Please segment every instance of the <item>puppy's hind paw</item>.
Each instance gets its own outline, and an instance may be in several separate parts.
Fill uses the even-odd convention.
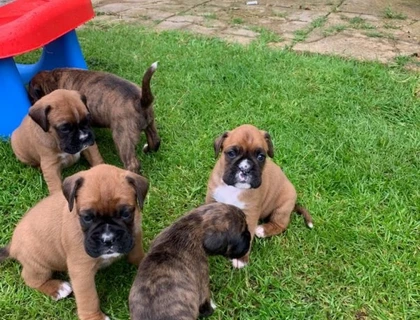
[[[263,238],[267,235],[265,235],[265,231],[263,226],[260,225],[256,227],[255,231],[255,235],[259,238]]]
[[[210,300],[210,304],[213,309],[216,309],[217,307],[217,306],[213,300]]]
[[[72,288],[69,282],[62,282],[60,286],[54,299],[56,301],[60,300],[66,297],[72,293]]]
[[[232,264],[234,268],[240,269],[246,266],[247,264],[247,263],[238,259],[232,259]]]

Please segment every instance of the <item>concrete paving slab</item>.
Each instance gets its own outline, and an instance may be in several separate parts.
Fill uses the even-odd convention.
[[[391,62],[399,55],[420,55],[420,0],[281,0],[259,0],[257,5],[246,5],[246,0],[236,1],[230,0],[92,0],[96,12],[131,22],[136,18],[136,23],[158,30],[184,30],[208,36],[217,36],[227,41],[248,44],[259,37],[260,32],[271,32],[285,41],[270,43],[270,47],[277,48],[289,47],[293,50],[330,54],[335,54],[346,57]]]

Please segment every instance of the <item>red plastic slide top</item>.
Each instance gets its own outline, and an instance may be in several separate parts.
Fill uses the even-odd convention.
[[[94,12],[90,0],[17,0],[0,7],[0,58],[12,57],[41,47],[47,44],[79,26],[94,17]]]

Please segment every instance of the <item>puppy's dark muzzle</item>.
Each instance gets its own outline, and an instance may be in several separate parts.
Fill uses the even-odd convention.
[[[85,250],[88,255],[94,258],[98,258],[102,255],[114,254],[115,253],[122,254],[126,254],[130,252],[134,246],[134,241],[133,237],[123,230],[120,230],[115,232],[113,236],[108,237],[105,239],[102,238],[101,233],[96,232],[92,234],[85,239]]]

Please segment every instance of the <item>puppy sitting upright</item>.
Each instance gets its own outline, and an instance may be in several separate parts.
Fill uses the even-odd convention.
[[[29,85],[29,94],[32,100],[35,101],[52,91],[59,88],[77,90],[86,96],[88,101],[88,107],[91,113],[93,126],[111,128],[114,142],[120,157],[126,169],[137,173],[140,168],[140,163],[136,156],[136,148],[142,131],[146,133],[147,143],[143,148],[143,152],[157,151],[160,145],[160,138],[157,132],[154,119],[153,102],[154,98],[150,86],[150,80],[157,67],[156,61],[148,69],[143,77],[142,88],[126,80],[109,73],[69,68],[59,68],[52,71],[43,71],[34,76]]]
[[[24,118],[20,126],[11,135],[11,146],[17,158],[25,164],[41,168],[50,193],[61,191],[61,172],[62,168],[72,165],[80,158],[80,151],[87,159],[92,167],[104,162],[95,143],[93,133],[90,125],[91,117],[86,105],[86,98],[77,91],[60,89],[52,92],[36,102],[29,110],[29,115]]]
[[[102,164],[73,175],[63,181],[63,193],[55,193],[44,199],[27,212],[14,231],[11,243],[6,247],[0,249],[0,262],[9,256],[19,261],[23,265],[22,276],[27,285],[40,291],[56,300],[66,297],[73,291],[76,299],[78,316],[82,320],[99,320],[110,319],[101,312],[95,284],[95,275],[98,269],[110,264],[121,255],[128,253],[128,260],[137,266],[143,257],[142,236],[140,221],[140,213],[148,188],[148,181],[140,175],[109,165]],[[60,280],[52,279],[52,271],[68,271],[71,284]]]
[[[238,258],[242,256],[248,251],[250,243],[250,234],[247,227],[244,213],[236,207],[219,203],[214,203],[199,207],[193,210],[160,233],[153,242],[147,255],[141,263],[129,297],[130,315],[132,320],[165,320],[169,319],[184,320],[193,320],[200,316],[210,316],[213,312],[209,283],[209,272],[207,255],[221,255],[231,258]]]
[[[269,134],[251,125],[243,125],[225,133],[215,140],[214,147],[216,158],[222,150],[222,155],[216,164],[209,178],[206,200],[207,204],[215,201],[234,205],[240,208],[245,212],[251,236],[266,237],[275,235],[285,231],[290,221],[291,213],[295,211],[302,214],[309,228],[313,227],[312,218],[306,209],[296,204],[297,195],[294,187],[279,167],[266,156],[274,157],[273,145]],[[248,263],[249,253],[239,260],[232,260],[234,267],[241,268]],[[266,220],[264,224],[258,225],[258,220]]]

